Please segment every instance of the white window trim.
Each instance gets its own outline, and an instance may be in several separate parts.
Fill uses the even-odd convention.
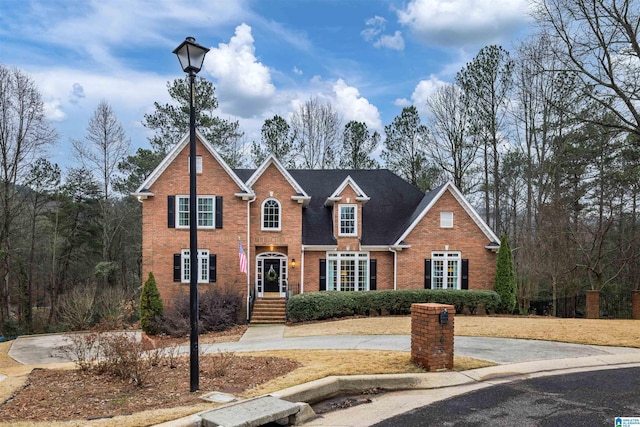
[[[175,228],[184,229],[190,229],[189,225],[182,225],[180,222],[180,200],[185,199],[189,200],[190,196],[188,195],[175,195]],[[202,226],[198,225],[197,229],[215,229],[216,215],[216,197],[213,195],[198,195],[197,200],[207,199],[211,199],[212,203],[212,224],[209,226]],[[197,202],[195,206],[198,206]],[[196,215],[197,220],[198,215]]]
[[[209,283],[209,272],[210,266],[209,267],[210,258],[209,260],[210,251],[207,249],[198,249],[198,283]],[[181,249],[181,283],[190,283],[190,269],[185,268],[186,261],[190,261],[190,249]],[[203,265],[207,264],[206,265],[206,269],[203,270]]]
[[[340,204],[338,211],[338,236],[358,236],[358,204]],[[342,212],[343,208],[353,208],[354,213],[354,217],[353,219],[354,223],[353,232],[351,233],[342,233]]]
[[[453,228],[454,220],[454,215],[453,211],[441,211],[440,214],[440,227],[443,228]]]
[[[436,251],[431,253],[432,264],[431,267],[431,277],[432,289],[456,289],[461,289],[462,263],[461,252]],[[448,266],[449,262],[457,262],[457,276],[456,285],[452,288],[448,287]],[[442,288],[436,288],[435,261],[443,261],[443,265]]]
[[[326,291],[343,291],[342,289],[340,269],[340,264],[342,260],[353,260],[355,264],[354,288],[353,292],[364,291],[369,291],[370,283],[370,256],[369,252],[327,252],[325,278],[326,276]],[[364,289],[359,289],[358,286],[360,282],[360,271],[358,267],[360,261],[365,261],[365,266]],[[331,276],[330,271],[332,262],[336,262],[338,263],[336,280],[334,289],[334,283],[330,280]]]
[[[281,231],[282,217],[282,207],[281,203],[276,199],[271,197],[264,200],[261,206],[261,231]],[[264,227],[265,221],[265,214],[264,210],[265,206],[268,201],[275,201],[278,206],[278,223],[277,227]]]

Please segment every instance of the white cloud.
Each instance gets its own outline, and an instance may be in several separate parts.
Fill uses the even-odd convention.
[[[527,24],[529,18],[527,12],[529,5],[529,0],[412,0],[406,7],[397,11],[399,23],[408,27],[421,39],[426,43],[447,46],[471,45],[475,46],[498,42],[502,36]]]
[[[53,98],[48,101],[44,101],[43,105],[45,117],[49,120],[54,122],[58,122],[63,121],[66,117],[66,113],[60,109],[61,103],[60,99]]]
[[[293,70],[292,70],[294,74],[298,75],[302,75],[303,73],[303,71],[298,68],[294,66]]]
[[[425,106],[427,100],[435,91],[437,89],[447,84],[447,83],[441,80],[434,75],[431,75],[429,80],[421,80],[418,84],[414,90],[411,97],[412,101],[416,106],[419,110]]]
[[[380,131],[382,130],[382,125],[379,111],[376,106],[372,105],[367,99],[361,96],[357,88],[348,85],[340,78],[333,86],[333,91],[335,95],[335,105],[337,110],[343,117],[345,123],[349,121],[354,120],[366,123],[369,128]]]
[[[260,113],[265,109],[274,93],[275,88],[271,81],[270,70],[256,58],[255,53],[254,40],[251,33],[251,27],[245,24],[241,24],[235,29],[235,34],[230,40],[228,44],[220,43],[217,48],[212,48],[205,58],[204,69],[217,79],[216,89],[218,94],[218,100],[222,107],[229,113],[243,117],[250,117]]]
[[[398,98],[394,100],[394,105],[403,108],[411,105],[411,101],[405,98]]]
[[[365,21],[367,28],[361,32],[361,34],[365,41],[372,41],[384,30],[386,22],[385,18],[378,16],[369,19]]]
[[[387,48],[400,51],[404,49],[405,46],[403,37],[401,31],[395,31],[394,35],[389,35],[383,34],[386,27],[386,19],[379,16],[375,16],[365,21],[367,28],[361,32],[361,35],[365,41],[372,42],[373,46],[377,48]]]
[[[394,105],[404,108],[413,104],[422,114],[424,112],[427,100],[435,91],[436,89],[450,83],[441,80],[436,76],[432,74],[428,80],[421,80],[416,86],[409,100],[405,98],[399,98],[394,101]]]
[[[374,42],[373,46],[377,48],[381,47],[385,47],[391,49],[400,51],[404,50],[405,45],[404,40],[400,31],[396,31],[393,36],[386,35],[382,35],[378,41]]]

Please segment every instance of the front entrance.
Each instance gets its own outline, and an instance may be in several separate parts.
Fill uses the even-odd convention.
[[[280,259],[265,259],[263,265],[264,288],[264,292],[280,292],[280,278],[281,274],[280,269]]]
[[[278,293],[280,297],[285,298],[287,290],[287,255],[280,253],[272,252],[259,254],[256,259],[256,289],[258,297],[263,297],[265,293]]]

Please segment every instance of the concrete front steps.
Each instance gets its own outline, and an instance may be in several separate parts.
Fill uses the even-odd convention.
[[[265,298],[259,298],[255,301],[252,315],[250,323],[253,324],[282,324],[286,322],[286,300],[283,298],[271,298],[267,297]]]

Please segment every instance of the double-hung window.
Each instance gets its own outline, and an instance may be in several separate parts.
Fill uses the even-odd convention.
[[[357,205],[339,205],[339,236],[357,236]]]
[[[461,277],[461,256],[460,252],[433,252],[432,255],[431,281],[433,289],[460,289]]]
[[[209,250],[200,249],[198,252],[198,283],[209,283],[209,273],[210,269],[209,262]],[[189,283],[191,275],[190,262],[190,250],[184,248],[181,252],[181,283]]]
[[[214,228],[215,206],[215,196],[197,196],[197,222],[198,228]],[[190,196],[177,195],[176,198],[176,223],[178,228],[185,228],[189,227],[189,202]]]
[[[335,252],[333,253],[327,253],[327,278],[326,289],[330,291],[365,291],[369,290],[369,254],[357,252]]]
[[[440,214],[440,227],[443,228],[453,228],[453,212],[451,211],[441,211]]]
[[[279,231],[281,227],[280,203],[275,199],[271,198],[264,201],[262,211],[262,230],[268,230]]]

